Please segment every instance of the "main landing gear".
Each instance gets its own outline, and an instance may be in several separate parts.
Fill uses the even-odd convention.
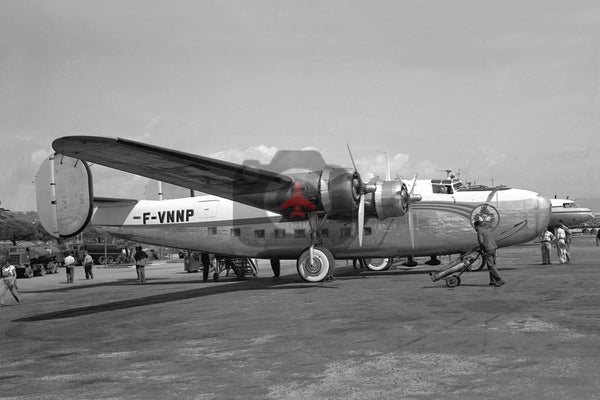
[[[310,283],[315,283],[327,280],[332,277],[335,264],[335,260],[331,252],[325,248],[311,246],[302,253],[298,259],[297,264],[297,270],[302,279]]]
[[[321,241],[320,231],[327,218],[326,214],[319,223],[317,213],[309,213],[309,222],[311,227],[310,236],[311,239],[309,247],[301,253],[297,261],[297,269],[298,273],[303,280],[310,283],[316,283],[328,280],[333,280],[333,273],[335,266],[335,260],[331,252],[327,249],[318,245]]]

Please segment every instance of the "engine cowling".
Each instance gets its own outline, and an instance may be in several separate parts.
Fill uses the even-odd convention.
[[[319,191],[322,208],[332,217],[349,217],[358,211],[361,192],[367,195],[367,213],[375,215],[380,219],[403,216],[408,211],[410,200],[410,195],[405,184],[398,180],[384,181],[372,181],[363,185],[356,173],[344,168],[338,168],[326,167],[321,174],[319,182]]]
[[[376,189],[373,194],[374,200],[374,204],[377,216],[380,220],[392,217],[399,217],[407,213],[410,205],[410,195],[405,184],[398,180],[393,180],[389,181],[376,182]]]

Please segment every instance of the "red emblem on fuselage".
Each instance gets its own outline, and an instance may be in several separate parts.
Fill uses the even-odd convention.
[[[297,216],[305,217],[305,213],[300,210],[300,206],[304,206],[314,210],[317,207],[300,193],[300,182],[295,182],[295,192],[290,198],[280,205],[280,209],[284,209],[294,205],[294,209],[290,216],[290,217]]]

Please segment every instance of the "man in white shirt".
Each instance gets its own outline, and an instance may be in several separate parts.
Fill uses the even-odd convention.
[[[70,254],[64,259],[65,270],[66,268],[67,283],[73,283],[74,275],[74,269],[76,261],[74,257],[72,252],[68,253]]]
[[[566,232],[562,227],[558,226],[556,229],[556,246],[560,265],[561,264],[567,263],[566,248]]]
[[[540,239],[541,245],[542,264],[551,264],[550,257],[550,251],[552,244],[555,238],[554,234],[551,233],[549,229],[546,229],[541,235]]]
[[[7,291],[10,291],[16,302],[20,304],[21,300],[16,283],[16,268],[8,263],[8,260],[4,257],[0,256],[0,269],[2,280],[0,283],[0,305],[4,305],[4,298]]]

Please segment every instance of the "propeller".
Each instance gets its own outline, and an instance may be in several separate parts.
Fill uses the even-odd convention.
[[[352,180],[353,190],[353,196],[355,200],[358,200],[358,232],[359,246],[362,246],[363,237],[364,233],[365,195],[368,193],[372,193],[376,190],[376,186],[372,185],[365,185],[357,168],[351,152],[350,146],[347,144],[348,151],[354,168],[354,172]]]
[[[414,237],[413,220],[412,207],[408,207],[408,216],[409,232],[411,243],[412,248],[414,249],[415,247]],[[413,195],[416,184],[417,179],[418,177],[418,173],[416,173],[415,177],[414,177],[411,189],[409,195],[409,202],[419,201],[420,199],[420,195],[418,198]]]

